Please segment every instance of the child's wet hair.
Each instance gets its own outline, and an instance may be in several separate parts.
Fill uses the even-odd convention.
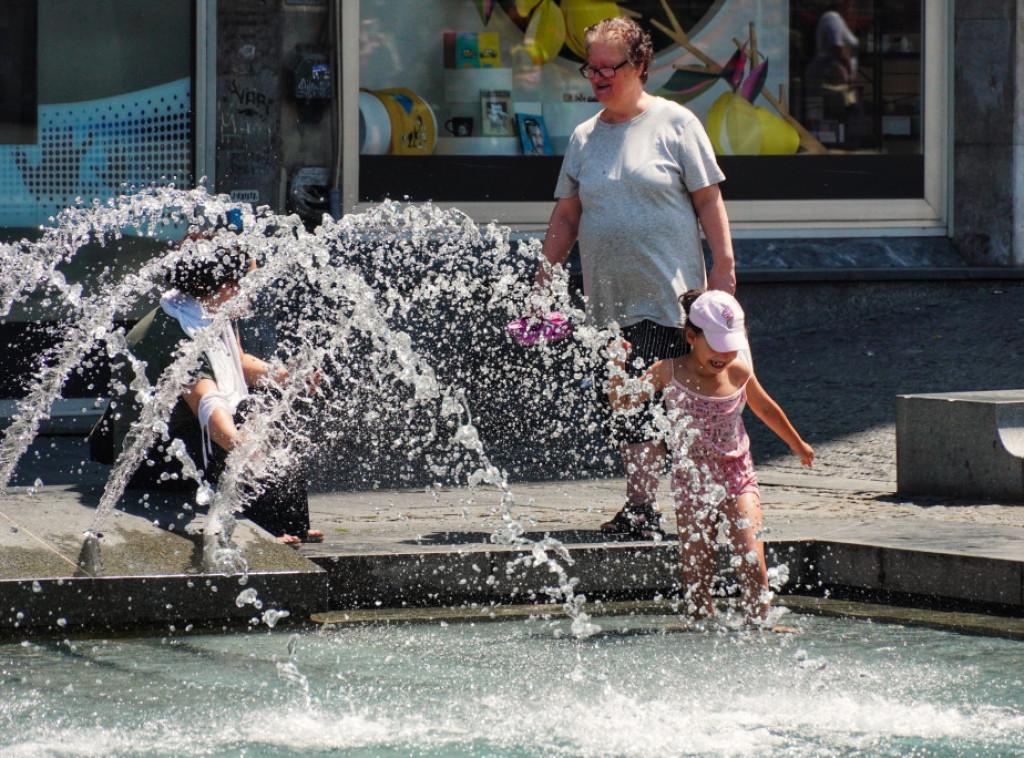
[[[241,280],[249,270],[251,259],[247,253],[233,246],[225,246],[219,238],[209,233],[198,232],[187,235],[179,245],[179,250],[187,250],[189,254],[173,262],[166,274],[166,279],[169,285],[188,295],[197,298],[205,297],[217,292],[224,284]]]

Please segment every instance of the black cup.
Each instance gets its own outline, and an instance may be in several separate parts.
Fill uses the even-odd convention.
[[[467,137],[472,135],[473,127],[473,117],[453,117],[444,124],[445,129],[455,137]]]

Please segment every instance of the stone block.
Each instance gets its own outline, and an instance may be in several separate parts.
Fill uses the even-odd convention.
[[[899,492],[948,496],[961,499],[1024,503],[1024,390],[993,391],[900,395],[896,401],[897,483]]]

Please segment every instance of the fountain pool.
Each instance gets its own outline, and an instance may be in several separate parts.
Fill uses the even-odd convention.
[[[238,635],[185,634],[154,637],[11,643],[0,646],[0,679],[6,696],[0,708],[1,756],[666,756],[679,755],[906,756],[1024,755],[1024,650],[1019,642],[792,613],[786,619],[795,634],[724,630],[684,632],[672,616],[602,617],[599,633],[582,640],[571,636],[567,620],[492,621],[475,623],[338,626],[266,630]]]

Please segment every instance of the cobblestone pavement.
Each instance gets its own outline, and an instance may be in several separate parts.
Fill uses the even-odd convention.
[[[810,323],[774,330],[761,323],[751,323],[752,340],[759,379],[818,453],[814,468],[798,478],[806,484],[799,499],[778,497],[792,486],[766,487],[766,510],[835,513],[873,518],[920,517],[959,521],[980,521],[1024,527],[1024,506],[945,502],[923,498],[904,500],[895,495],[895,396],[903,394],[1024,388],[1024,286],[1016,282],[959,282],[945,287],[909,289],[906,299],[890,298],[880,305],[866,298],[859,308],[845,308],[840,318],[833,314],[822,324]],[[780,474],[801,474],[801,464],[765,426],[753,417],[747,421],[757,466],[767,484]],[[856,482],[879,491],[859,492]],[[770,507],[771,499],[787,501]]]

